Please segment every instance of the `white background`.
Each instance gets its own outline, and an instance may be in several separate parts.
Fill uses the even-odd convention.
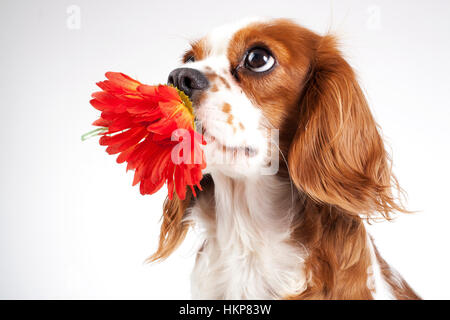
[[[358,73],[376,118],[393,153],[395,171],[403,188],[408,192],[408,207],[419,212],[413,215],[399,215],[395,222],[375,224],[371,229],[383,256],[402,273],[414,289],[426,299],[449,299],[449,271],[450,213],[448,207],[449,192],[450,82],[450,2],[446,1],[220,1],[80,1],[0,1],[0,150],[0,298],[190,298],[189,274],[193,264],[196,234],[190,234],[183,246],[166,262],[147,266],[144,261],[156,247],[159,230],[159,220],[165,189],[153,196],[141,196],[137,187],[131,187],[132,173],[125,174],[125,166],[115,164],[115,157],[107,155],[94,139],[81,143],[80,135],[91,129],[90,123],[97,118],[98,112],[89,105],[90,94],[96,90],[95,81],[103,80],[105,71],[120,71],[147,83],[164,83],[189,41],[218,25],[248,16],[288,17],[322,34],[329,30],[341,36],[343,50]],[[80,9],[80,25],[70,19],[70,4]]]

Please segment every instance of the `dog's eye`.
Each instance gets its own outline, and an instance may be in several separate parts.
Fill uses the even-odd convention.
[[[267,50],[260,48],[255,48],[250,51],[247,56],[245,60],[245,67],[250,70],[254,72],[263,72],[267,71],[272,68],[275,63],[275,60],[271,54]]]

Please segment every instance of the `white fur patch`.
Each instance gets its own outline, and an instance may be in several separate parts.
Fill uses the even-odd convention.
[[[277,299],[300,293],[306,288],[306,281],[303,269],[303,264],[305,253],[301,246],[290,243],[290,227],[293,215],[298,208],[293,208],[290,201],[286,201],[286,195],[290,193],[290,186],[279,182],[275,176],[262,176],[256,179],[236,180],[219,173],[212,174],[215,185],[215,214],[204,212],[196,205],[192,210],[192,217],[204,233],[205,242],[201,251],[199,252],[192,276],[192,296],[197,299]],[[274,202],[279,205],[274,209]]]

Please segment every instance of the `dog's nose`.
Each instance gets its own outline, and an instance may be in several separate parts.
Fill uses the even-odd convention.
[[[182,91],[191,98],[194,92],[204,90],[208,88],[209,84],[208,80],[203,73],[195,69],[189,68],[177,68],[170,73],[168,79],[168,83],[173,85]]]

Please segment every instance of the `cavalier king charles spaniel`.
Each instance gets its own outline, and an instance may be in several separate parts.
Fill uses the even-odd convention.
[[[408,212],[399,201],[401,190],[391,170],[391,163],[379,131],[355,74],[338,49],[335,36],[319,35],[286,19],[252,19],[218,28],[193,43],[183,57],[183,65],[170,73],[168,81],[190,96],[195,106],[196,122],[208,143],[205,148],[207,165],[198,199],[189,194],[185,200],[166,200],[158,249],[149,260],[154,261],[166,258],[179,246],[192,225],[201,229],[204,239],[197,255],[192,277],[192,296],[197,299],[420,299],[399,274],[382,259],[365,227],[365,221],[382,218],[389,220],[394,212]]]

